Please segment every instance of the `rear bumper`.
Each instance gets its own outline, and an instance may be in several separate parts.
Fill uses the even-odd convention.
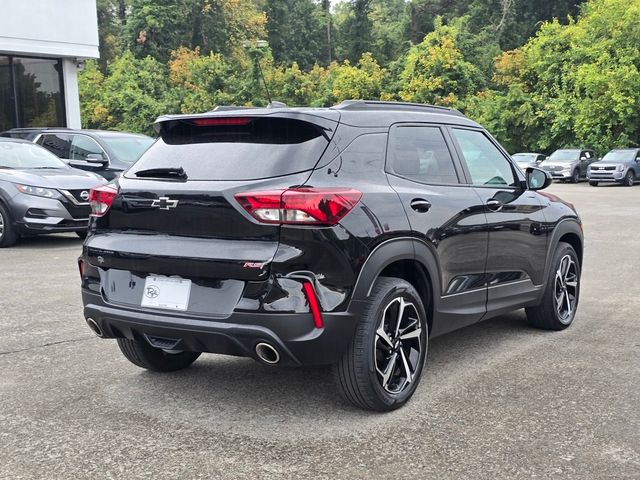
[[[173,349],[251,357],[257,359],[254,346],[261,342],[269,343],[279,351],[282,365],[315,365],[336,363],[352,339],[363,305],[359,302],[351,302],[350,312],[323,313],[324,328],[315,328],[311,313],[286,314],[282,313],[233,313],[228,318],[214,320],[162,312],[153,312],[106,304],[100,294],[83,289],[84,315],[97,323],[106,338],[126,338],[139,341],[152,337],[177,341]]]

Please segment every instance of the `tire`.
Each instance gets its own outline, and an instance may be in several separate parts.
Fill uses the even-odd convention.
[[[75,232],[78,237],[83,240],[87,238],[88,232],[84,230],[82,231],[77,231]]]
[[[570,183],[579,183],[580,177],[580,173],[579,169],[576,168],[573,172],[572,175],[570,179]]]
[[[527,318],[530,324],[537,328],[548,330],[562,330],[570,326],[574,319],[579,300],[580,286],[580,264],[576,253],[572,246],[564,242],[560,242],[553,256],[552,267],[549,272],[542,301],[540,305],[526,309]],[[561,280],[557,278],[562,271]],[[566,262],[570,262],[565,270]]]
[[[4,204],[0,203],[0,248],[10,247],[16,243],[19,237],[17,230],[15,226],[7,209]]]
[[[376,281],[359,322],[353,338],[347,349],[335,367],[334,372],[339,391],[344,399],[363,409],[379,411],[389,411],[399,408],[409,400],[418,386],[426,358],[428,343],[428,330],[425,310],[420,296],[411,284],[399,278],[380,277]],[[400,335],[395,331],[400,317]],[[382,329],[384,337],[378,333]],[[400,316],[401,307],[404,314]]]
[[[154,347],[145,342],[140,342],[122,338],[118,338],[117,341],[119,347],[124,356],[132,363],[137,366],[149,370],[159,372],[170,372],[180,370],[188,367],[200,356],[201,352],[191,352],[169,353]]]
[[[595,187],[597,187],[599,184],[599,182],[595,181],[589,181],[589,185]]]
[[[633,171],[634,170],[629,170],[625,176],[624,178],[623,185],[629,187],[633,186],[635,182],[635,175]]]

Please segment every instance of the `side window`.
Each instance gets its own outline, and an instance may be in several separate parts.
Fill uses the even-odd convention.
[[[459,183],[452,157],[440,128],[428,126],[403,126],[392,129],[389,145],[388,156],[388,163],[390,172],[417,182],[431,184],[455,184]]]
[[[459,145],[471,177],[471,181],[473,185],[493,185],[516,186],[517,184],[512,166],[502,153],[489,139],[483,132],[463,129],[452,129],[454,135]]]
[[[65,159],[69,159],[70,151],[70,135],[64,134],[43,134],[37,142],[39,144],[60,158]]]
[[[86,160],[88,155],[99,155],[104,157],[104,153],[101,147],[91,138],[84,135],[74,135],[71,145],[71,160]]]
[[[382,171],[384,167],[384,157],[387,135],[383,133],[377,133],[375,134],[366,134],[358,137],[354,140],[344,149],[340,155],[342,162],[340,166],[340,171],[346,173],[362,175],[376,174]]]
[[[636,161],[640,160],[640,151],[638,151],[636,156],[635,159]]]

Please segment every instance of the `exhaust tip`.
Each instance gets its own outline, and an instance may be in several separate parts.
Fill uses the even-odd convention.
[[[261,342],[256,345],[255,350],[256,354],[261,361],[267,364],[272,365],[277,364],[280,360],[280,355],[275,347],[267,343]]]
[[[95,320],[91,318],[86,318],[86,322],[89,327],[98,337],[103,338],[104,335],[103,332]]]

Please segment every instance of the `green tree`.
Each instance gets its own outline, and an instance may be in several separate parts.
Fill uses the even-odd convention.
[[[455,26],[445,25],[438,18],[435,30],[424,38],[423,42],[412,47],[406,56],[404,68],[401,74],[401,86],[400,97],[406,101],[425,103],[435,103],[447,105],[456,105],[460,99],[476,92],[479,86],[479,80],[482,76],[476,66],[466,60],[457,45],[458,30]]]
[[[83,126],[137,132],[152,133],[152,123],[160,115],[173,112],[176,108],[169,102],[168,95],[169,87],[166,67],[153,58],[136,59],[131,52],[127,52],[110,64],[108,75],[104,76],[98,71],[95,62],[89,62],[80,79],[80,91],[82,104]]]
[[[216,52],[228,54],[235,50],[242,48],[242,41],[258,38],[264,38],[266,34],[265,29],[266,17],[264,13],[259,11],[254,0],[131,0],[132,2],[125,30],[126,43],[134,52],[138,58],[151,56],[162,62],[168,61],[172,51],[180,47],[194,48],[199,47],[203,53]]]
[[[364,52],[371,51],[372,31],[373,27],[370,15],[372,4],[372,0],[348,0],[340,10],[337,10],[338,15],[337,19],[338,41],[336,48],[336,52],[339,58],[357,62]]]
[[[291,63],[296,62],[302,69],[309,69],[317,62],[327,58],[328,48],[326,34],[326,16],[322,9],[321,5],[311,0],[266,0],[265,6],[267,18],[266,28],[269,42],[275,61],[281,63]]]
[[[365,53],[361,57],[356,66],[352,66],[347,59],[342,65],[335,67],[333,74],[332,93],[335,101],[339,102],[346,99],[377,99],[381,98],[385,81],[386,71],[379,66],[376,61],[370,53]]]

